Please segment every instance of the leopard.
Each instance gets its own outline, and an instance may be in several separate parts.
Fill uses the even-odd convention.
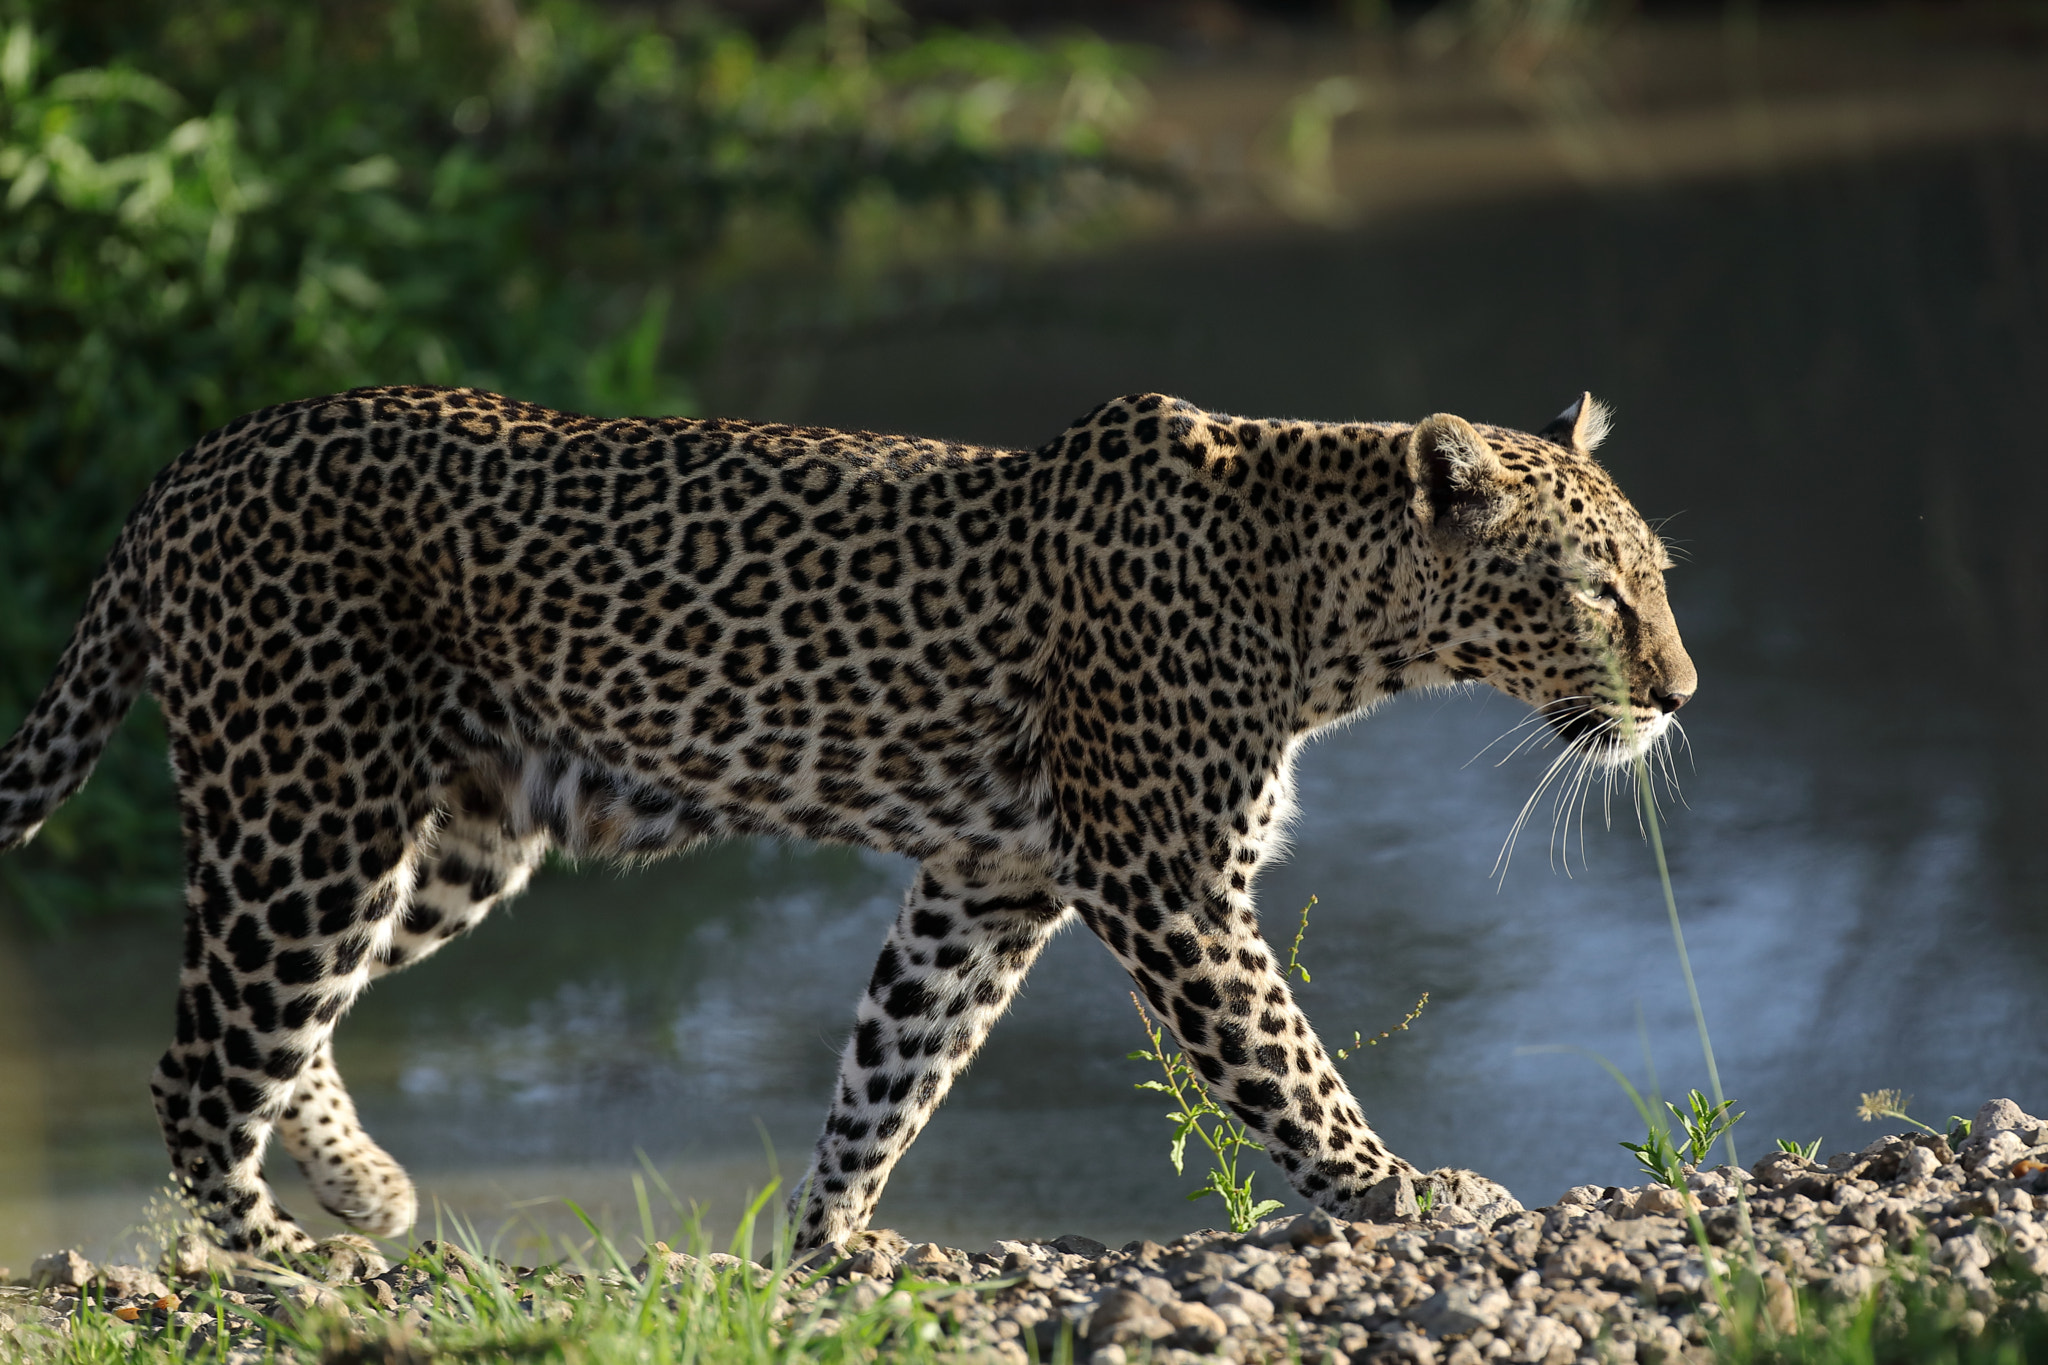
[[[367,1135],[333,1061],[335,1026],[373,981],[431,956],[529,883],[547,853],[631,862],[744,836],[841,843],[903,856],[917,866],[856,1007],[824,1125],[790,1213],[799,1250],[865,1246],[884,1186],[1058,929],[1076,919],[1107,947],[1220,1107],[1266,1149],[1302,1197],[1339,1218],[1496,1217],[1521,1205],[1482,1174],[1412,1166],[1382,1142],[1306,1018],[1258,921],[1253,881],[1284,845],[1304,743],[1402,693],[1481,682],[1532,706],[1554,739],[1593,762],[1625,767],[1666,741],[1697,680],[1666,599],[1667,548],[1595,457],[1610,416],[1588,393],[1535,434],[1439,413],[1414,423],[1237,418],[1154,392],[1108,400],[1036,450],[728,419],[581,417],[472,389],[396,385],[271,406],[214,429],[161,470],[118,535],[49,682],[0,754],[0,851],[18,847],[78,788],[144,688],[155,696],[168,735],[186,875],[174,1036],[149,1084],[176,1181],[230,1251],[286,1260],[316,1245],[262,1174],[273,1136],[298,1161],[320,1206],[360,1232],[397,1238],[415,1222],[419,1197],[401,1164]]]

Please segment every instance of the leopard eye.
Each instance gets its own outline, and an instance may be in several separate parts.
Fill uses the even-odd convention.
[[[1618,583],[1613,580],[1605,580],[1596,585],[1590,585],[1581,591],[1580,595],[1587,603],[1603,610],[1614,610],[1624,607],[1626,603]]]

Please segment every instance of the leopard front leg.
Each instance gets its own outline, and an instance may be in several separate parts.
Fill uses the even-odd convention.
[[[846,1245],[867,1228],[888,1176],[980,1046],[1064,916],[1063,904],[1050,894],[1050,882],[1028,870],[934,861],[922,865],[882,951],[857,1012],[856,1027],[842,1054],[835,1097],[807,1175],[795,1198],[801,1201],[798,1249]]]
[[[1111,875],[1072,899],[1083,918],[1114,952],[1217,1099],[1259,1138],[1300,1193],[1340,1217],[1383,1222],[1416,1216],[1419,1192],[1430,1189],[1434,1207],[1458,1206],[1495,1215],[1520,1208],[1504,1188],[1470,1172],[1443,1170],[1426,1174],[1387,1149],[1370,1125],[1298,1005],[1258,926],[1248,896],[1160,887],[1141,877],[1124,880]]]

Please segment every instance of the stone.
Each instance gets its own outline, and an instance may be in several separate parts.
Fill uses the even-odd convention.
[[[1798,1153],[1779,1151],[1769,1155],[1754,1164],[1750,1170],[1758,1182],[1767,1189],[1779,1189],[1815,1172],[1825,1172],[1825,1168]]]
[[[1097,1260],[1109,1251],[1105,1244],[1092,1238],[1072,1233],[1054,1238],[1050,1245],[1063,1254],[1079,1256],[1089,1260]]]
[[[304,1312],[346,1313],[347,1303],[332,1288],[319,1284],[305,1282],[280,1288],[279,1296],[280,1302],[291,1302]]]
[[[1089,1319],[1087,1334],[1090,1342],[1129,1345],[1159,1340],[1171,1335],[1174,1329],[1157,1311],[1157,1304],[1134,1290],[1121,1288],[1110,1291],[1096,1306]]]
[[[2026,1156],[2027,1145],[2017,1132],[2007,1129],[1996,1131],[1981,1139],[1974,1133],[1963,1145],[1961,1160],[1966,1170],[1991,1174],[1993,1179],[2004,1177],[2014,1164]]]
[[[1663,1185],[1651,1185],[1641,1190],[1634,1200],[1631,1211],[1624,1217],[1635,1218],[1662,1216],[1683,1215],[1686,1210],[1686,1198],[1675,1190]]]
[[[1247,1288],[1261,1293],[1265,1293],[1274,1289],[1282,1283],[1284,1277],[1277,1265],[1267,1262],[1252,1267],[1237,1277],[1239,1283]]]
[[[1436,1344],[1421,1334],[1413,1331],[1399,1331],[1391,1334],[1370,1349],[1366,1358],[1375,1365],[1436,1365],[1438,1350]]]
[[[1228,1336],[1228,1326],[1214,1308],[1198,1303],[1172,1302],[1161,1307],[1159,1315],[1176,1330],[1172,1341],[1183,1348],[1203,1352],[1211,1351]]]
[[[1409,1222],[1420,1217],[1420,1209],[1412,1178],[1402,1172],[1397,1172],[1371,1186],[1360,1201],[1366,1217],[1374,1222]]]
[[[1896,1180],[1906,1183],[1916,1183],[1925,1181],[1933,1177],[1941,1164],[1936,1153],[1924,1146],[1915,1145],[1900,1156],[1898,1160]]]
[[[1601,1188],[1589,1185],[1579,1185],[1571,1188],[1559,1197],[1556,1206],[1561,1208],[1572,1207],[1590,1208],[1599,1202],[1601,1197]]]
[[[1343,1239],[1345,1226],[1325,1210],[1316,1209],[1293,1220],[1286,1237],[1288,1244],[1298,1249],[1311,1246],[1325,1246]]]
[[[1253,1323],[1271,1322],[1275,1312],[1273,1302],[1260,1292],[1237,1284],[1225,1282],[1208,1296],[1208,1305],[1219,1310],[1234,1308],[1245,1314]]]
[[[67,1249],[39,1257],[31,1265],[29,1283],[32,1288],[80,1290],[93,1279],[94,1267],[76,1250]]]
[[[1256,1330],[1258,1323],[1242,1308],[1233,1303],[1220,1303],[1212,1306],[1219,1317],[1233,1333],[1246,1333]]]
[[[1403,1315],[1409,1322],[1435,1340],[1453,1336],[1463,1336],[1482,1328],[1490,1330],[1500,1325],[1500,1314],[1510,1306],[1511,1300],[1505,1292],[1495,1289],[1477,1295],[1468,1286],[1453,1283],[1410,1308]]]
[[[1108,1344],[1093,1351],[1089,1357],[1089,1365],[1127,1365],[1128,1356],[1124,1348],[1117,1344]]]
[[[1981,1107],[1972,1121],[1971,1134],[1972,1141],[2002,1132],[2013,1131],[2030,1134],[2042,1126],[2041,1121],[2027,1114],[2011,1099],[2000,1098],[1989,1101]]]
[[[99,1267],[96,1276],[98,1287],[106,1300],[129,1298],[159,1299],[170,1295],[170,1288],[160,1276],[142,1267],[116,1264]]]
[[[1564,1365],[1574,1359],[1583,1344],[1583,1337],[1575,1329],[1550,1317],[1536,1317],[1528,1326],[1526,1334],[1514,1348],[1509,1358],[1514,1361],[1537,1365],[1541,1362],[1553,1362]]]
[[[1178,1286],[1204,1281],[1220,1282],[1229,1278],[1235,1270],[1230,1259],[1211,1250],[1200,1250],[1175,1258],[1164,1267],[1167,1278]]]
[[[1174,1287],[1167,1279],[1154,1275],[1142,1275],[1126,1286],[1152,1303],[1160,1305],[1179,1302],[1179,1296]]]

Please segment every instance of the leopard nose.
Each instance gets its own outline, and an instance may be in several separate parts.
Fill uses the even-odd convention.
[[[1662,686],[1652,687],[1652,696],[1662,712],[1668,714],[1676,712],[1690,700],[1693,694],[1689,691],[1666,691]]]

